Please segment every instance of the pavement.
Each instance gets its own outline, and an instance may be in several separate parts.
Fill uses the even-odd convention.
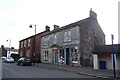
[[[33,66],[39,67],[53,69],[66,71],[75,73],[85,75],[94,77],[98,78],[102,78],[111,80],[115,79],[113,77],[113,71],[111,70],[101,69],[103,70],[94,70],[92,66],[88,67],[73,66],[67,65],[52,64],[45,63],[35,63],[35,65]],[[120,80],[120,78],[116,78],[115,80]],[[118,77],[118,71],[116,72],[117,74]]]

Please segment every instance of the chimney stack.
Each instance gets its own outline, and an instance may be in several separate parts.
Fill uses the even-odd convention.
[[[46,27],[46,31],[50,31],[50,28],[47,24]]]
[[[52,25],[54,26],[54,30],[59,28],[59,26],[57,25]]]
[[[97,15],[93,10],[92,12],[92,7],[90,10],[90,17],[96,18],[97,20]]]
[[[1,45],[1,48],[4,48],[4,45]]]

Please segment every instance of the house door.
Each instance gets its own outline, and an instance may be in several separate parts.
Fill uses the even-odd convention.
[[[69,62],[70,58],[69,60],[70,54],[69,56],[70,51],[69,48],[66,48],[66,65],[69,65],[70,61]]]
[[[54,64],[57,64],[58,62],[58,50],[55,50],[54,53]]]

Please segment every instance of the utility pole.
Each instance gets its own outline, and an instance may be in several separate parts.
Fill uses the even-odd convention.
[[[9,42],[9,55],[8,53],[9,56],[7,57],[10,57],[10,52],[11,40],[10,39],[6,41]]]
[[[113,65],[113,70],[114,78],[116,78],[116,74],[115,65],[115,57],[114,53],[115,55],[114,50],[114,45],[113,44],[114,36],[115,35],[111,34],[112,42],[112,53]]]
[[[36,25],[32,25],[28,26],[31,28],[33,28],[33,26],[35,27],[35,32],[33,45],[34,45],[33,48],[33,63],[35,66],[35,55],[36,57],[35,48],[35,42],[36,30]]]

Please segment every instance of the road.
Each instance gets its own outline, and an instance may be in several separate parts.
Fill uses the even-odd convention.
[[[63,71],[59,70],[55,70],[46,68],[42,68],[33,66],[19,66],[14,63],[4,63],[3,61],[2,68],[2,78],[93,78],[93,77],[82,75],[74,73]]]

